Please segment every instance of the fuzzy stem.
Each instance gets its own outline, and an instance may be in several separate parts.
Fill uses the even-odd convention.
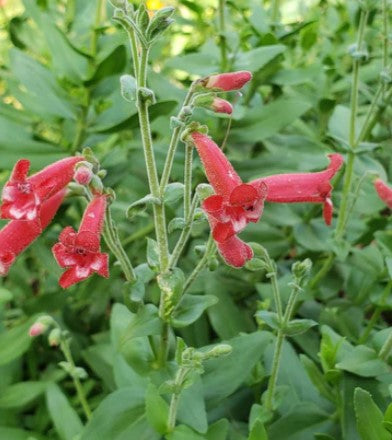
[[[169,146],[167,155],[164,166],[160,183],[160,189],[161,195],[163,195],[169,180],[175,154],[180,138],[181,131],[183,127],[180,125],[173,130]],[[195,93],[195,88],[196,84],[192,83],[185,98],[184,102],[181,108],[177,117],[181,121],[179,122],[184,122],[187,116],[184,108],[190,105],[192,99]]]
[[[225,14],[225,10],[226,0],[219,0],[218,15],[219,13],[219,42],[221,57],[221,72],[226,72],[228,63],[227,54],[227,49],[225,32],[226,32]]]
[[[186,376],[189,372],[189,368],[185,367],[180,367],[177,373],[175,378],[174,383],[176,390],[172,395],[170,403],[168,419],[167,425],[168,427],[168,431],[171,432],[174,430],[176,422],[178,407],[181,390]]]
[[[344,236],[346,223],[347,209],[351,192],[354,173],[354,169],[355,155],[354,151],[356,147],[355,139],[356,133],[356,119],[358,108],[359,80],[359,72],[360,60],[354,58],[352,78],[350,123],[349,128],[349,141],[350,151],[348,155],[348,161],[346,167],[344,179],[342,198],[341,204],[339,208],[338,219],[335,235],[336,239],[339,240]],[[357,50],[360,50],[363,42],[364,34],[368,16],[368,11],[363,11],[362,9],[361,13],[356,46],[357,46]]]
[[[198,198],[197,194],[195,194],[191,204],[188,218],[185,218],[185,225],[182,231],[174,249],[171,256],[170,263],[170,267],[173,268],[177,264],[178,260],[181,255],[190,235],[193,222],[194,215],[197,205],[199,199]]]
[[[169,324],[165,321],[163,321],[161,334],[160,343],[157,359],[158,361],[158,365],[162,367],[165,365],[168,354],[169,348],[169,335],[170,329]]]
[[[191,206],[192,188],[192,175],[193,153],[193,144],[186,144],[185,154],[184,175],[184,219],[189,220]]]
[[[368,339],[383,310],[386,301],[389,295],[392,288],[392,281],[389,282],[382,293],[380,300],[380,302],[376,307],[372,315],[364,332],[357,343],[361,344],[365,343]]]
[[[148,105],[147,101],[138,96],[138,107],[139,121],[148,179],[151,195],[156,198],[161,199],[158,176],[153,147],[150,127]],[[155,228],[159,251],[160,269],[162,273],[167,271],[169,264],[169,257],[164,206],[162,202],[160,205],[153,204],[153,208]],[[139,78],[139,87],[146,87],[147,68],[149,49],[142,46],[141,52]]]
[[[90,420],[92,416],[92,412],[90,408],[82,386],[79,378],[75,374],[71,374],[72,379],[77,393],[77,395],[87,419]],[[68,362],[72,369],[75,369],[76,367],[70,348],[69,343],[66,338],[62,338],[62,340],[60,344],[60,348],[63,353],[66,360]]]
[[[380,83],[373,98],[370,106],[367,112],[365,119],[363,123],[362,128],[355,143],[355,146],[358,146],[364,139],[367,132],[367,129],[371,120],[371,117],[373,114],[379,98],[383,89],[383,85],[381,84]]]
[[[271,411],[273,408],[273,401],[277,380],[279,370],[282,348],[283,346],[284,334],[282,329],[280,329],[277,334],[274,351],[271,373],[268,383],[265,405],[267,409]]]
[[[215,244],[212,235],[210,235],[206,245],[206,250],[203,256],[199,261],[192,273],[189,276],[184,285],[183,293],[186,293],[185,292],[195,280],[203,269],[207,263],[209,258],[215,251]]]

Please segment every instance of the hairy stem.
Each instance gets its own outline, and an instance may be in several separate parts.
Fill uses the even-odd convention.
[[[168,427],[168,431],[171,432],[175,429],[177,414],[180,395],[181,391],[185,378],[189,371],[189,368],[184,367],[180,367],[176,375],[174,382],[177,391],[173,393],[171,398],[167,425]]]
[[[92,412],[90,408],[82,386],[80,380],[76,374],[71,374],[72,379],[76,390],[79,401],[82,407],[87,420],[90,420],[92,416]],[[70,349],[69,342],[64,337],[60,344],[60,348],[62,351],[66,360],[70,365],[72,370],[76,370],[76,366]]]

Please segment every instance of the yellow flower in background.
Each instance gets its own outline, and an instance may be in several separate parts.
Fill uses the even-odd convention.
[[[146,2],[146,6],[148,10],[153,11],[159,10],[165,6],[165,3],[160,0],[147,0]]]

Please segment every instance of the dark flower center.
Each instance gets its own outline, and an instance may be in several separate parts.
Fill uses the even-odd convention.
[[[31,191],[31,185],[28,183],[18,183],[17,187],[20,192],[24,194],[29,194]]]

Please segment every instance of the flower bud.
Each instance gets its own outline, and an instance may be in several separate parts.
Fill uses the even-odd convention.
[[[245,84],[251,80],[252,76],[251,72],[247,71],[239,71],[235,72],[232,72],[213,75],[207,77],[200,80],[199,83],[202,87],[208,90],[216,91],[220,92],[225,91],[229,91],[241,89]]]
[[[73,177],[76,182],[81,185],[85,186],[89,184],[93,176],[93,173],[90,164],[82,163],[81,165],[77,166]]]
[[[46,331],[47,327],[42,323],[40,322],[36,322],[30,327],[29,332],[29,336],[32,337],[36,337],[42,334]]]
[[[219,344],[214,347],[206,352],[203,353],[203,360],[205,360],[222,356],[226,356],[232,352],[232,348],[230,345],[226,344]]]
[[[292,272],[294,276],[297,280],[301,281],[306,277],[309,275],[312,265],[312,261],[308,258],[303,261],[299,261],[295,262],[292,266]]]
[[[209,184],[203,183],[196,186],[196,192],[201,202],[205,200],[207,198],[214,194],[214,191],[211,185]]]
[[[58,328],[53,328],[49,334],[48,338],[48,342],[51,347],[55,347],[59,346],[61,338],[61,330]]]
[[[200,96],[195,98],[194,102],[193,102],[195,106],[209,109],[217,113],[222,113],[231,114],[233,110],[232,105],[227,101],[221,98],[219,98],[211,94],[198,95]]]

